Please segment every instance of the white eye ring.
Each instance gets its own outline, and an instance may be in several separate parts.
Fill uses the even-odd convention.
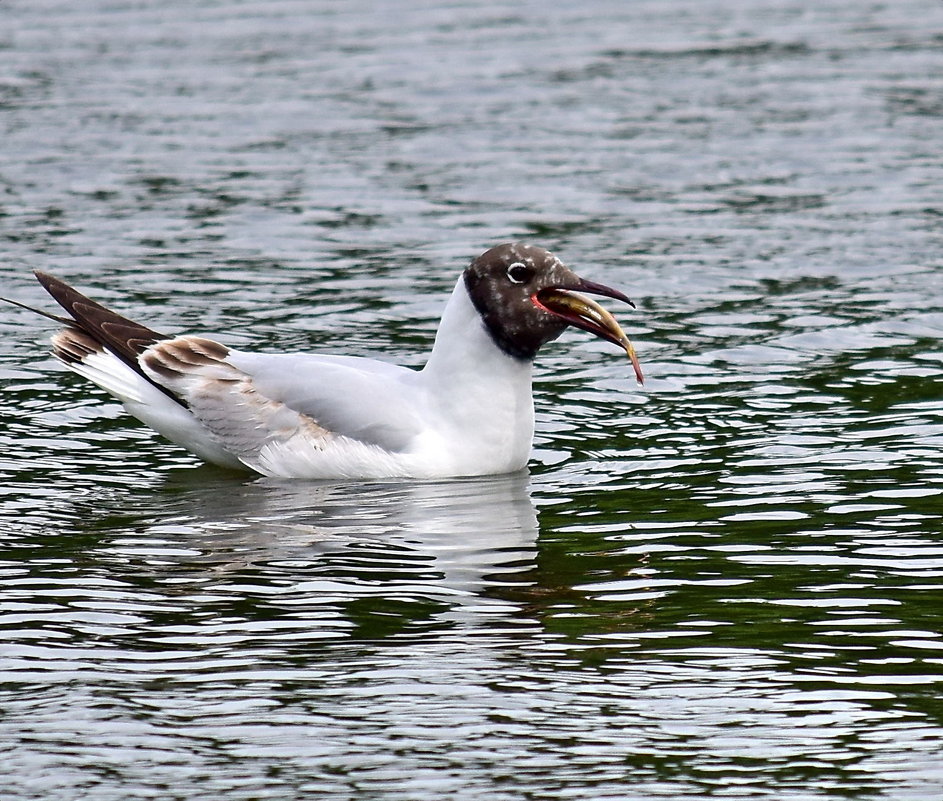
[[[531,272],[523,262],[515,262],[508,266],[506,273],[508,278],[512,283],[519,284],[523,284],[529,279]],[[514,273],[521,275],[522,270],[525,277],[515,277]]]

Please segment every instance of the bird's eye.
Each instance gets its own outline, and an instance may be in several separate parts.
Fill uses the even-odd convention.
[[[521,262],[515,262],[510,265],[507,270],[507,275],[510,281],[517,284],[524,284],[532,278],[533,274],[533,270]]]

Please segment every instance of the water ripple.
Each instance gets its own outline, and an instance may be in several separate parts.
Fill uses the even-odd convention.
[[[574,331],[549,347],[536,364],[538,435],[529,474],[463,482],[289,483],[235,477],[209,469],[127,419],[118,406],[41,357],[47,323],[13,307],[0,314],[0,660],[4,799],[374,797],[416,799],[771,797],[791,801],[832,797],[922,799],[940,795],[941,671],[941,374],[940,196],[939,5],[923,0],[880,5],[678,1],[555,3],[533,10],[458,2],[443,8],[238,0],[206,4],[13,4],[0,37],[0,239],[4,243],[3,296],[47,308],[29,270],[54,271],[162,331],[211,331],[235,346],[280,349],[338,349],[420,366],[458,268],[492,241],[538,239],[588,276],[626,289],[639,307],[620,316],[646,364],[644,389],[610,346]]]

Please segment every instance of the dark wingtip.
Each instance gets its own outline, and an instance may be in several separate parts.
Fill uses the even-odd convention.
[[[34,276],[44,288],[74,319],[65,322],[84,331],[121,358],[134,369],[138,369],[137,358],[149,345],[169,337],[115,313],[84,295],[64,281],[40,270],[34,270]]]
[[[54,337],[54,353],[67,364],[83,361],[86,356],[99,349],[106,349],[176,402],[185,405],[183,401],[167,388],[144,375],[137,358],[155,343],[168,337],[120,315],[85,296],[62,280],[40,270],[34,270],[35,277],[46,290],[74,319],[66,319],[47,315],[66,324],[68,329]]]
[[[40,270],[34,270],[33,273],[36,278],[41,284],[47,291],[50,284],[62,284],[63,282],[50,274]]]
[[[74,297],[79,294],[64,281],[48,273],[38,270],[34,270],[34,275],[39,282],[43,287],[63,308],[72,313],[69,301],[70,296]]]

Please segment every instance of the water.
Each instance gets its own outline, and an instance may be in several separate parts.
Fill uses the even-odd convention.
[[[878,4],[748,0],[537,3],[47,2],[19,1],[0,8],[0,221],[2,294],[49,308],[29,270],[53,271],[161,331],[211,331],[233,345],[372,353],[420,366],[456,271],[491,244],[520,237],[550,247],[582,274],[627,290],[641,310],[619,312],[650,377],[642,391],[614,348],[572,332],[538,360],[538,438],[528,474],[458,482],[303,483],[245,479],[207,468],[127,419],[116,405],[44,357],[47,322],[10,307],[0,315],[0,542],[0,785],[4,799],[420,799],[933,798],[943,796],[943,575],[942,232],[943,7],[931,0]]]

